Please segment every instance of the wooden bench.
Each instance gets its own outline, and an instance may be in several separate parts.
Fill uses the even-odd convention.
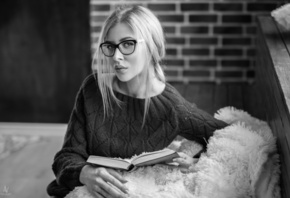
[[[286,198],[290,197],[290,113],[289,115],[290,104],[290,32],[285,30],[285,29],[277,24],[272,17],[268,16],[258,16],[257,49],[257,72],[256,70],[257,78],[257,84],[260,89],[260,96],[259,101],[261,101],[259,108],[264,115],[277,139],[277,143],[280,156],[281,170],[281,195]]]

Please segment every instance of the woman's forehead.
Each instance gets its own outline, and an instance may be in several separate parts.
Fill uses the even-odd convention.
[[[106,41],[111,41],[109,42],[117,43],[127,39],[137,39],[136,36],[136,35],[130,26],[124,23],[117,23],[117,24],[111,27],[108,32],[106,37],[105,38]]]

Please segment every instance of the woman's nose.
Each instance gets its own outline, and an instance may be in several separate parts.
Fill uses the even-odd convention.
[[[123,58],[123,55],[117,47],[115,50],[115,52],[113,58],[115,61],[120,60],[124,59]]]

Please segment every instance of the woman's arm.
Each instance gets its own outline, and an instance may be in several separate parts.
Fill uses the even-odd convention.
[[[86,161],[90,153],[87,149],[87,143],[90,137],[86,128],[85,94],[87,90],[85,82],[78,93],[68,126],[62,149],[56,154],[53,165],[53,170],[56,176],[56,180],[58,184],[72,190],[77,186],[86,185],[89,191],[96,197],[124,197],[128,190],[125,186],[126,181],[116,170],[103,168],[104,167],[94,167],[87,164]]]
[[[79,180],[80,171],[86,163],[86,161],[88,154],[86,149],[87,145],[85,125],[84,100],[83,91],[82,87],[78,92],[73,110],[70,119],[66,133],[62,149],[55,155],[54,162],[52,166],[58,184],[66,187],[72,190],[76,186],[82,185]]]
[[[201,144],[206,148],[207,143],[209,138],[213,135],[214,131],[225,127],[229,125],[228,124],[222,121],[215,118],[206,112],[198,108],[194,105],[186,101],[182,104],[176,106],[180,116],[179,121],[180,131],[181,131],[180,135],[186,138],[186,139],[193,140]]]
[[[127,197],[128,192],[128,188],[124,184],[128,182],[119,174],[119,172],[113,169],[101,167],[96,167],[89,165],[85,165],[82,170],[80,174],[80,182],[84,184],[87,188],[89,192],[97,198],[100,197],[110,197],[115,198],[113,197],[123,198]]]

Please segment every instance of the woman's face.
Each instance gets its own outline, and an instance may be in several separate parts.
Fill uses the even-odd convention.
[[[138,39],[136,35],[128,25],[123,23],[118,23],[110,29],[108,33],[105,41],[116,45],[123,41],[130,40],[134,40],[138,42],[135,45],[135,50],[132,54],[128,55],[123,55],[117,47],[113,56],[114,57],[109,57],[110,62],[118,79],[123,82],[128,82],[134,79],[138,76],[142,75],[143,70],[144,71],[146,59],[146,49],[144,40]],[[126,42],[122,44],[124,48],[128,45]]]

